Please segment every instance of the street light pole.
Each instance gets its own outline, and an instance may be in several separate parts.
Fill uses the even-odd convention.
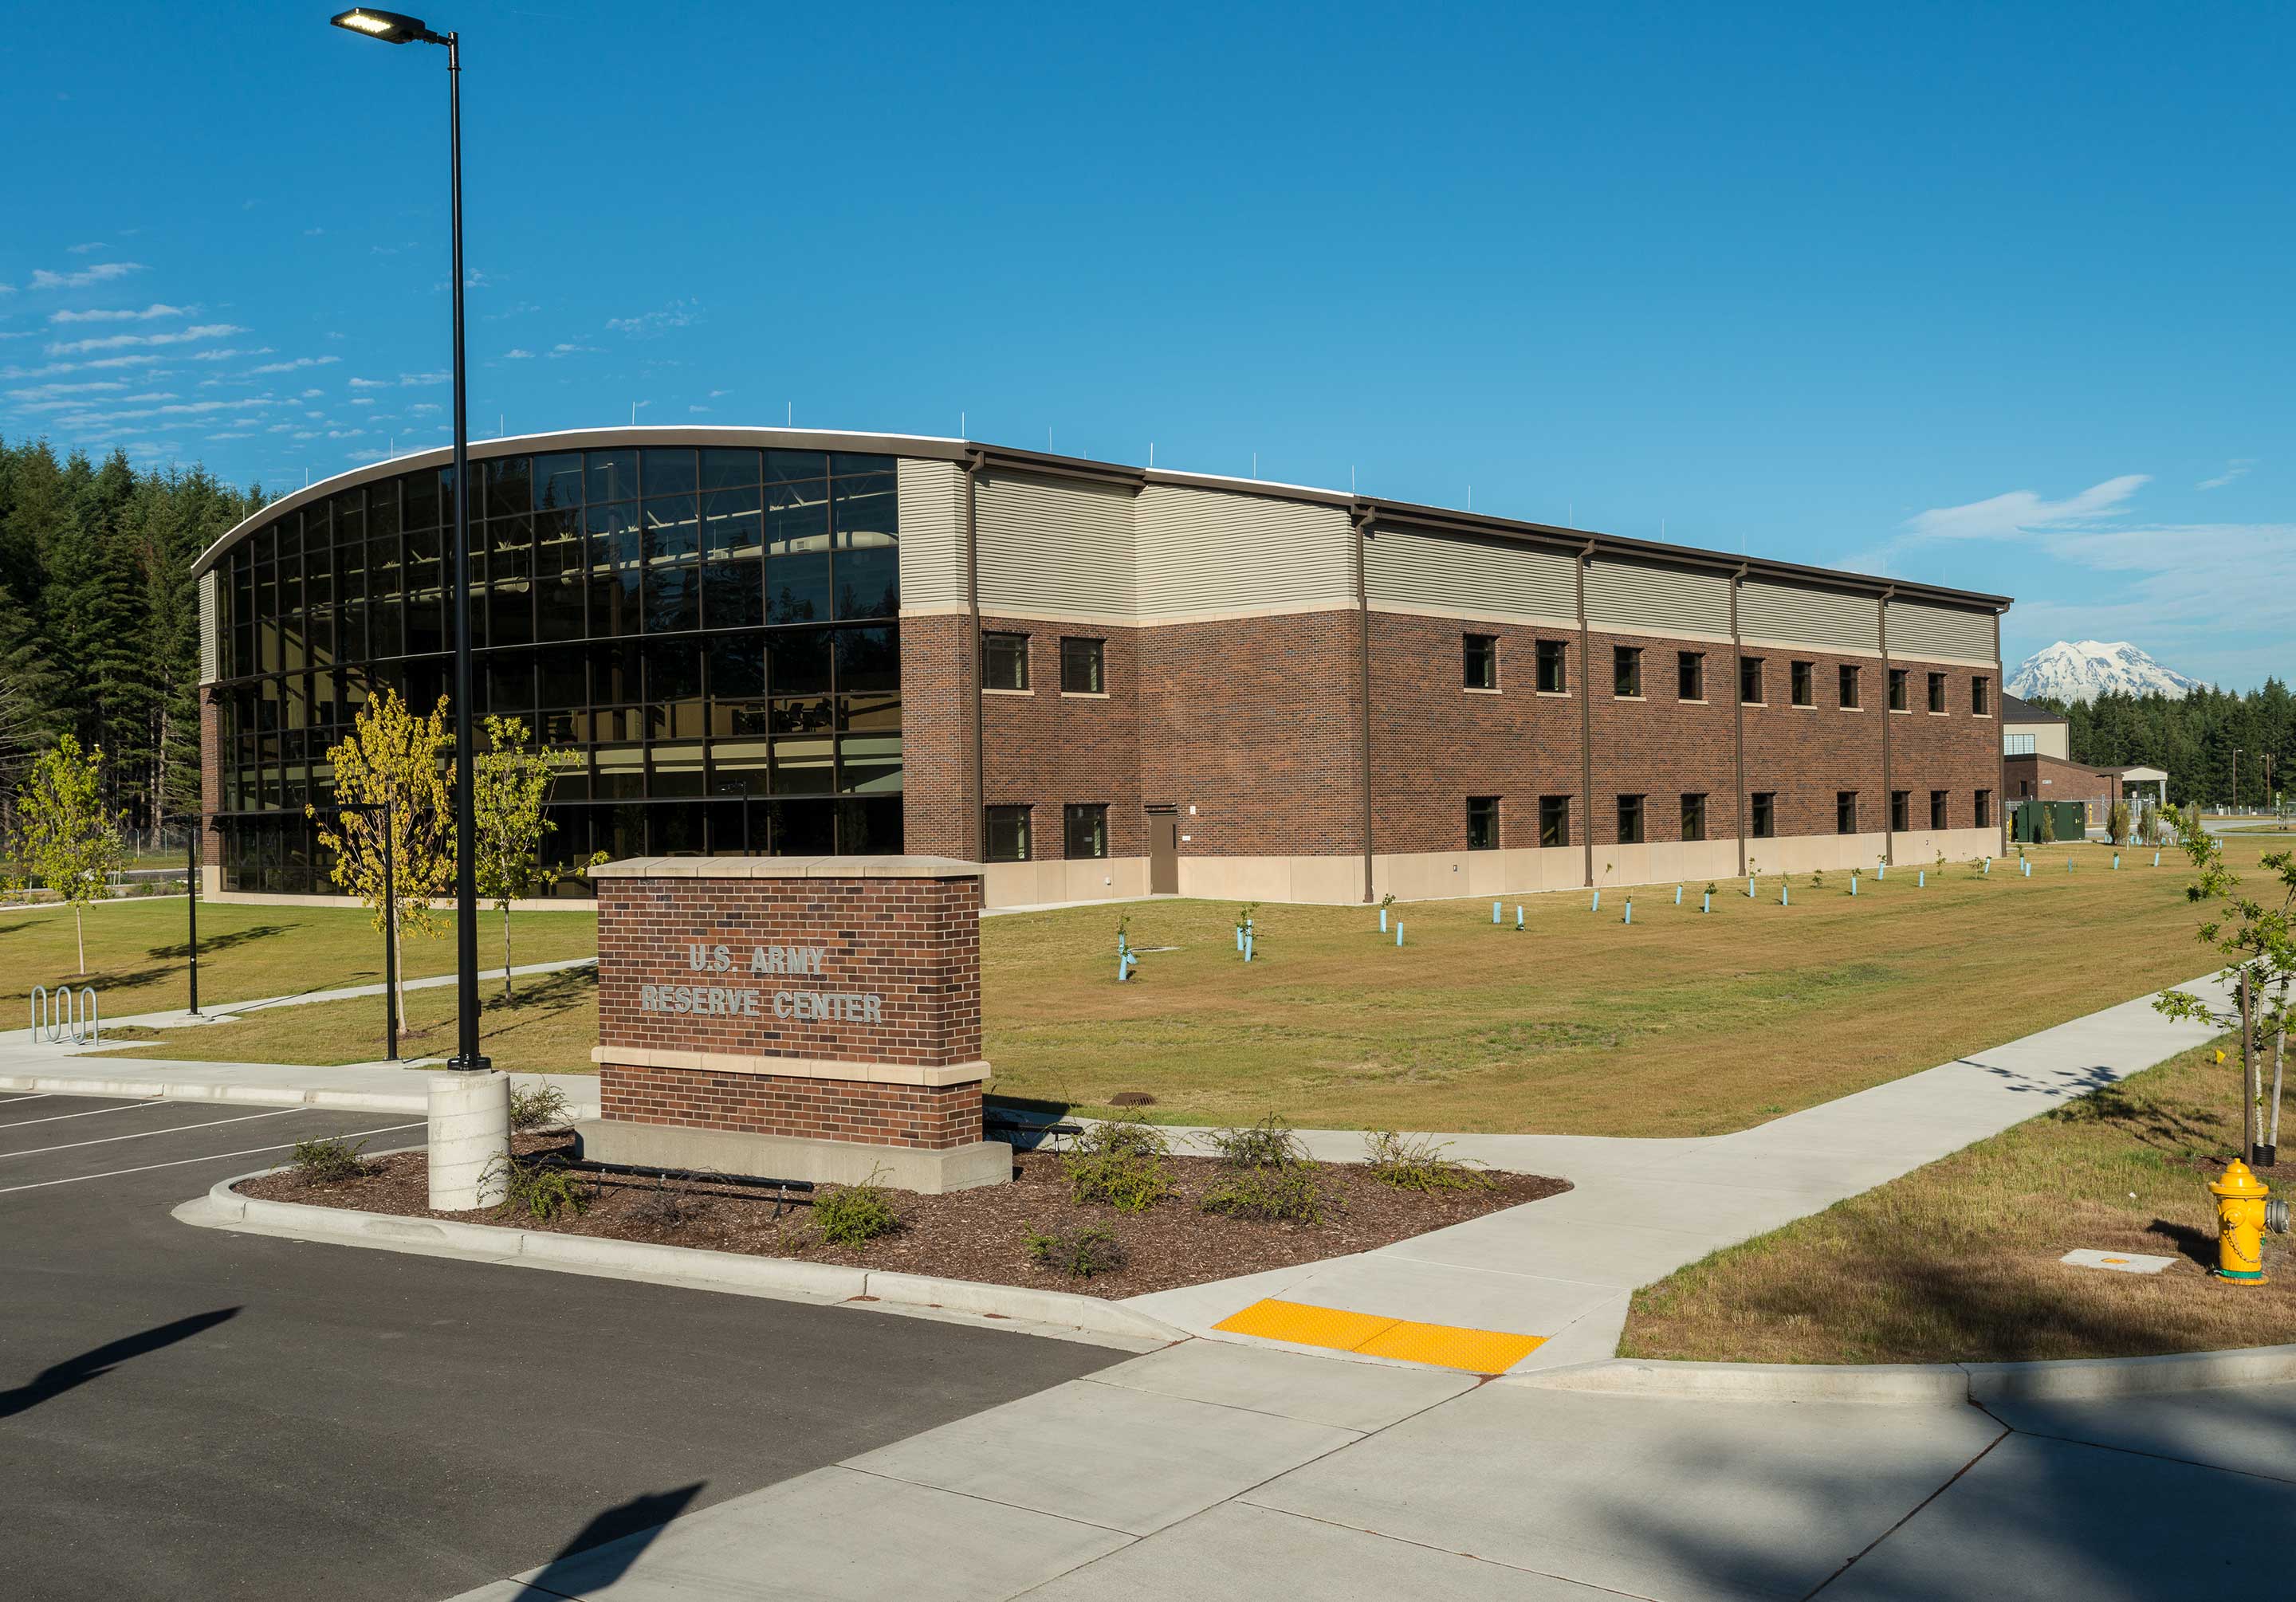
[[[492,1065],[480,1050],[475,864],[473,689],[471,638],[468,452],[458,32],[436,33],[418,18],[360,6],[333,17],[333,25],[392,44],[420,42],[446,46],[450,94],[450,195],[453,410],[453,507],[455,805],[456,865],[457,1052],[446,1065],[451,1072],[489,1073]]]
[[[187,880],[187,939],[189,956],[189,1015],[195,1018],[200,1015],[197,971],[198,946],[196,911],[200,888],[198,847],[203,819],[195,813],[186,843]]]
[[[2230,763],[2231,794],[2227,805],[2227,812],[2237,810],[2237,759],[2243,749],[2235,746],[2232,750]]]

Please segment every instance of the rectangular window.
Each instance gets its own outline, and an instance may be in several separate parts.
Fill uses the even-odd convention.
[[[1948,828],[1948,792],[1944,790],[1931,790],[1930,797],[1930,829],[1933,830],[1942,830]]]
[[[990,633],[982,634],[982,686],[986,690],[1024,691],[1029,689],[1028,636],[1022,633]]]
[[[1757,838],[1774,838],[1775,832],[1775,792],[1756,792],[1751,795],[1751,836]]]
[[[1972,677],[1972,711],[1974,715],[1988,715],[1990,712],[1989,678],[1981,675]]]
[[[1742,703],[1751,705],[1764,705],[1763,658],[1757,657],[1744,657],[1740,659],[1740,697]]]
[[[1837,792],[1837,834],[1852,836],[1857,832],[1857,792],[1852,791]]]
[[[1859,669],[1856,666],[1841,665],[1838,669],[1840,706],[1845,709],[1857,709],[1861,706],[1860,697]]]
[[[1570,797],[1549,795],[1540,798],[1540,826],[1539,843],[1542,847],[1562,847],[1570,845]]]
[[[1792,704],[1798,707],[1815,707],[1815,663],[1797,660],[1791,664]]]
[[[1642,653],[1640,648],[1615,647],[1613,654],[1614,666],[1614,694],[1620,698],[1639,699],[1642,694],[1641,662]]]
[[[1644,842],[1644,797],[1639,795],[1620,795],[1617,797],[1618,842],[1621,844],[1638,844]]]
[[[2005,737],[2005,756],[2029,756],[2037,754],[2037,736],[2031,733],[2011,733]]]
[[[1973,794],[1975,828],[1988,828],[1992,826],[1992,803],[1993,792],[1988,789],[1978,789]]]
[[[1095,860],[1106,858],[1109,854],[1107,829],[1107,806],[1103,804],[1070,804],[1063,808],[1064,837],[1064,857],[1073,860]]]
[[[1468,850],[1495,850],[1499,848],[1499,799],[1494,797],[1468,797],[1466,805],[1467,844]]]
[[[1947,712],[1947,674],[1932,672],[1928,674],[1928,708],[1931,713],[1941,714]]]
[[[1680,799],[1680,838],[1685,841],[1703,841],[1706,838],[1706,797],[1702,794],[1683,794]]]
[[[1481,691],[1497,690],[1497,637],[1489,635],[1471,633],[1464,636],[1463,655],[1463,683],[1464,688]]]
[[[1677,655],[1677,677],[1678,697],[1682,701],[1702,701],[1704,698],[1703,674],[1704,653],[1681,650]]]
[[[1909,710],[1908,691],[1908,670],[1892,667],[1888,671],[1889,707],[1891,711],[1902,712]]]
[[[1894,831],[1905,831],[1910,828],[1910,791],[1892,790],[1890,797],[1890,829]]]
[[[1537,647],[1538,674],[1538,690],[1543,693],[1559,694],[1567,692],[1566,642],[1559,641],[1540,640]]]
[[[1104,641],[1099,638],[1063,637],[1061,642],[1062,690],[1066,694],[1104,694]]]
[[[995,805],[986,808],[988,860],[993,862],[1019,862],[1030,860],[1029,807],[1023,805]]]

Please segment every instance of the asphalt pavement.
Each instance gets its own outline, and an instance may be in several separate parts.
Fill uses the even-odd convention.
[[[224,1177],[283,1162],[292,1142],[319,1135],[368,1135],[375,1150],[420,1143],[421,1128],[405,1116],[29,1095],[0,1097],[0,1496],[11,1525],[3,1594],[30,1598],[368,1598],[429,1602],[806,1473],[1110,1366],[1126,1354],[1097,1346],[886,1314],[187,1228],[168,1213]]]

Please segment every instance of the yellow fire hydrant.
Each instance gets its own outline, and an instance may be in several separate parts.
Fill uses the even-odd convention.
[[[2230,1162],[2220,1179],[2207,1187],[2217,1199],[2219,1228],[2219,1264],[2217,1276],[2239,1284],[2263,1284],[2262,1238],[2266,1224],[2269,1190],[2241,1158]]]

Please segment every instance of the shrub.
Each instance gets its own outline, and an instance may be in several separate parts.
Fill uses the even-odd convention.
[[[1128,1258],[1123,1247],[1111,1233],[1095,1225],[1046,1233],[1032,1230],[1024,1236],[1024,1245],[1031,1261],[1072,1278],[1087,1279],[1122,1269]]]
[[[1394,1188],[1432,1195],[1438,1191],[1489,1188],[1495,1181],[1488,1174],[1446,1155],[1448,1143],[1439,1143],[1425,1135],[1408,1136],[1394,1131],[1382,1131],[1366,1136],[1366,1164],[1374,1178]]]
[[[1073,1149],[1077,1154],[1152,1157],[1169,1156],[1169,1140],[1162,1130],[1148,1121],[1144,1114],[1135,1112],[1121,1113],[1087,1126],[1076,1139]]]
[[[481,1189],[498,1181],[504,1189],[496,1212],[522,1210],[534,1219],[546,1222],[562,1216],[578,1216],[587,1210],[593,1197],[590,1189],[575,1173],[553,1161],[523,1162],[513,1157],[497,1156],[486,1172]]]
[[[1303,1161],[1280,1166],[1246,1167],[1210,1191],[1201,1204],[1202,1210],[1228,1216],[1311,1224],[1322,1221],[1331,1206],[1317,1178],[1319,1165]]]
[[[1271,1112],[1252,1126],[1217,1130],[1205,1137],[1223,1161],[1240,1168],[1287,1167],[1308,1161],[1308,1152],[1290,1124],[1279,1115]]]
[[[824,1244],[839,1246],[857,1246],[895,1230],[899,1222],[889,1191],[875,1181],[882,1169],[874,1169],[867,1180],[817,1197],[813,1206],[813,1225]]]
[[[291,1150],[291,1164],[303,1179],[316,1183],[341,1183],[366,1176],[372,1165],[362,1155],[365,1142],[362,1140],[356,1146],[338,1138],[320,1138],[298,1142]]]
[[[1076,1202],[1103,1205],[1123,1213],[1144,1212],[1177,1189],[1160,1157],[1119,1152],[1076,1150],[1062,1154],[1063,1171]]]
[[[513,1084],[510,1093],[510,1127],[515,1132],[526,1132],[563,1126],[572,1111],[571,1105],[562,1091],[554,1086],[544,1086],[524,1091]]]
[[[708,1209],[706,1200],[692,1193],[660,1184],[641,1195],[628,1208],[628,1219],[644,1228],[664,1230],[675,1230],[700,1218]]]

